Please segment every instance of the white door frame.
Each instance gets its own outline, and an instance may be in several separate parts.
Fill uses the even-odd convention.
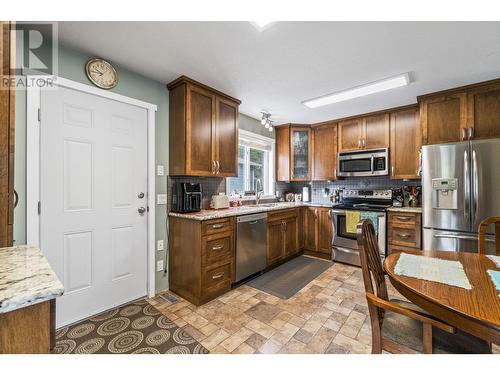
[[[77,82],[59,77],[51,76],[27,75],[28,82],[39,80],[46,81],[51,80],[55,85],[71,89],[147,109],[147,135],[148,143],[147,147],[148,173],[148,218],[147,223],[148,239],[147,252],[148,256],[147,263],[147,289],[149,297],[153,297],[155,293],[155,113],[157,109],[156,105]],[[39,114],[42,85],[37,85],[38,87],[27,86],[27,93],[26,116],[27,114],[26,145],[26,218],[27,244],[40,246],[40,226],[38,210],[38,203],[40,199],[40,129]]]

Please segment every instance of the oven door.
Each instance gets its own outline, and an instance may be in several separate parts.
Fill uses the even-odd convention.
[[[360,266],[359,252],[356,237],[356,233],[347,232],[346,227],[346,210],[334,210],[332,212],[332,225],[333,229],[332,252],[333,260],[354,265]],[[385,259],[386,249],[386,217],[385,212],[377,212],[378,222],[378,234],[377,234],[379,249],[382,261]]]

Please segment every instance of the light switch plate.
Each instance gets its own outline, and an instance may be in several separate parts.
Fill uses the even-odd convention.
[[[160,251],[164,249],[164,241],[162,240],[158,240],[157,243],[157,250]]]
[[[158,262],[157,260],[157,266],[156,268],[157,272],[165,270],[164,269],[164,264],[163,260],[159,260]]]
[[[159,205],[163,205],[167,204],[167,194],[157,194],[157,204]]]
[[[164,166],[162,165],[157,165],[157,176],[164,176]]]

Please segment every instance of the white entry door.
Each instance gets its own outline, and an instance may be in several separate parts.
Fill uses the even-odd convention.
[[[147,212],[140,213],[142,207],[147,208],[147,110],[142,108],[60,86],[57,90],[42,90],[41,99],[40,162],[40,246],[65,288],[64,295],[57,300],[56,325],[60,327],[140,297],[147,295]]]

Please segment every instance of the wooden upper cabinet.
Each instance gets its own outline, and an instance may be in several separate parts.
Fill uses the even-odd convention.
[[[349,120],[345,121],[338,122],[338,152],[358,150],[362,148],[363,128],[362,118],[357,118]]]
[[[237,176],[237,157],[239,105],[240,101],[186,77],[182,76],[168,85],[169,92],[169,116],[170,120],[169,125],[170,144],[169,151],[169,175],[198,176],[217,176],[224,177]]]
[[[418,174],[420,158],[419,153],[421,146],[421,136],[419,116],[419,111],[417,107],[409,109],[394,112],[390,114],[390,129],[391,133],[390,140],[390,162],[391,167],[390,174],[392,179],[407,179],[420,178]]]
[[[216,117],[215,126],[216,130],[215,145],[215,149],[218,175],[224,177],[237,176],[238,140],[238,105],[234,102],[220,97],[216,97]]]
[[[389,147],[389,113],[382,114],[363,118],[363,127],[364,135],[361,143],[364,149],[387,148]]]
[[[467,126],[466,121],[466,92],[459,92],[429,97],[426,97],[420,100],[420,116],[423,135],[423,144],[435,144],[452,142],[456,142],[465,139]]]
[[[493,83],[484,85],[473,89],[467,92],[467,126],[474,130],[471,133],[471,138],[477,139],[492,138],[500,137],[500,81]]]
[[[337,123],[327,124],[312,127],[313,149],[313,155],[312,160],[313,164],[312,173],[312,180],[334,180],[336,177],[336,164],[337,142]]]
[[[389,114],[385,113],[364,117],[360,117],[348,120],[342,121],[338,123],[338,148],[339,152],[360,150],[364,149],[385,148],[389,147]]]
[[[202,176],[212,175],[214,171],[213,161],[214,159],[214,152],[212,135],[214,131],[214,122],[213,109],[215,105],[215,96],[209,91],[192,85],[188,85],[187,92],[186,152],[186,169],[189,175]],[[173,138],[171,142],[175,143],[177,141]]]
[[[276,134],[276,154],[275,159],[276,169],[276,173],[275,173],[277,181],[290,181],[290,125],[283,125],[275,128]]]
[[[290,126],[290,181],[306,181],[311,179],[312,153],[312,145],[311,128],[307,126]]]

